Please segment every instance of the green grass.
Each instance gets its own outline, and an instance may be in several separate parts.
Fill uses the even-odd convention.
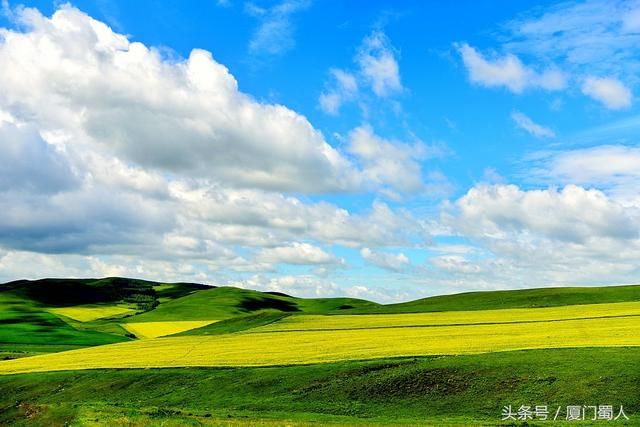
[[[0,425],[161,425],[165,426],[204,425],[226,426],[411,425],[500,425],[500,408],[508,404],[586,405],[623,404],[633,421],[614,425],[640,425],[640,347],[603,347],[511,351],[471,355],[418,357],[255,368],[186,368],[93,370],[0,375]],[[131,340],[119,323],[220,320],[213,324],[176,334],[197,343],[200,335],[203,340],[233,340],[235,335],[269,337],[259,331],[313,320],[316,329],[326,329],[329,322],[367,322],[368,317],[336,319],[333,315],[437,312],[548,307],[640,301],[640,286],[582,287],[470,293],[433,297],[405,303],[386,305],[350,298],[303,299],[276,293],[267,293],[228,287],[215,288],[191,283],[163,283],[123,278],[98,279],[45,279],[37,281],[19,281],[0,285],[0,359],[16,358]],[[137,311],[136,315],[79,322],[61,315],[66,308],[98,303],[102,307],[129,305]],[[280,351],[293,343],[285,337],[261,345],[256,337],[254,354]],[[318,344],[311,339],[296,351],[300,354]],[[337,331],[331,342],[344,335],[359,331]],[[370,333],[379,339],[387,324]],[[194,355],[202,350],[191,346],[188,355]],[[578,332],[588,336],[593,327]],[[398,333],[416,328],[398,328]],[[521,327],[536,328],[535,322]],[[472,328],[492,328],[489,324]],[[280,337],[287,332],[272,332]],[[367,340],[358,343],[366,348]]]
[[[275,310],[287,313],[344,313],[355,309],[366,310],[377,309],[381,305],[367,301],[350,298],[329,298],[307,299],[297,298],[280,294],[275,294],[231,287],[220,287],[198,291],[187,296],[163,303],[153,310],[136,316],[128,317],[127,322],[165,321],[176,320],[221,320],[256,312],[263,310]]]
[[[128,313],[113,314],[125,307],[142,311],[151,309],[155,301],[168,301],[186,296],[201,289],[211,289],[207,286],[187,283],[163,284],[143,280],[120,278],[107,278],[103,279],[45,279],[33,281],[21,280],[0,285],[0,359],[12,358],[126,341],[131,339],[119,324],[119,318]],[[83,322],[73,318],[74,314],[87,312],[93,310],[102,311],[104,315],[114,315],[115,318],[95,319],[88,318]]]
[[[630,285],[628,286],[585,287],[570,287],[478,292],[473,292],[450,295],[436,296],[403,303],[386,305],[377,310],[362,310],[366,312],[415,312],[480,310],[514,308],[556,307],[570,305],[608,303],[634,301],[640,301],[640,285]]]
[[[0,391],[12,390],[12,393],[0,393],[0,424],[21,425],[50,425],[54,417],[59,423],[98,418],[104,426],[123,416],[133,420],[154,420],[153,426],[166,422],[170,425],[218,425],[216,421],[266,420],[289,420],[303,424],[312,421],[345,425],[411,424],[418,425],[466,425],[499,424],[502,405],[557,405],[623,405],[632,421],[625,425],[638,425],[640,412],[640,349],[635,348],[538,350],[451,357],[414,358],[270,368],[111,370],[12,375],[0,377]],[[37,413],[27,420],[25,408]]]
[[[79,330],[74,328],[57,316],[39,308],[38,304],[14,294],[6,293],[0,293],[0,344],[3,348],[3,357],[8,357],[12,354],[18,355],[22,352],[32,353],[28,348],[35,345],[39,346],[36,354],[48,349],[56,351],[86,346],[91,346],[114,343],[129,340],[125,337],[92,330]]]
[[[254,313],[235,317],[223,320],[203,327],[190,330],[172,335],[173,336],[208,335],[220,335],[239,332],[267,325],[281,320],[290,315],[289,313],[285,313],[273,310],[265,310]]]

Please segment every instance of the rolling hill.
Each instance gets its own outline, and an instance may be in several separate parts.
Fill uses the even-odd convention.
[[[0,363],[0,405],[0,424],[51,425],[70,423],[105,425],[114,423],[180,425],[282,425],[283,420],[294,426],[320,420],[323,424],[350,425],[389,425],[398,420],[407,425],[497,425],[501,405],[538,401],[551,395],[554,404],[588,403],[597,397],[637,412],[640,406],[640,286],[560,288],[469,293],[434,297],[389,306],[352,298],[303,299],[283,294],[188,283],[163,283],[122,278],[96,279],[20,281],[0,285],[0,351],[7,360]],[[617,362],[626,375],[614,370]],[[93,388],[106,393],[91,394]]]

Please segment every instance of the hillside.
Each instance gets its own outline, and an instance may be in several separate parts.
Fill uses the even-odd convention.
[[[555,349],[444,357],[415,358],[263,368],[207,368],[98,370],[0,376],[0,425],[25,426],[98,425],[229,426],[277,427],[285,425],[293,427],[330,426],[471,426],[506,425],[500,422],[501,408],[506,405],[535,404],[548,405],[550,411],[580,402],[624,406],[632,421],[615,421],[613,425],[628,426],[637,425],[640,408],[640,351],[632,348],[599,348],[595,349]],[[550,425],[593,425],[589,421],[565,423],[558,421]]]
[[[273,292],[262,292],[231,287],[216,287],[191,283],[164,283],[135,279],[113,277],[101,279],[45,279],[32,281],[20,280],[0,285],[0,321],[4,326],[0,334],[0,357],[14,357],[124,341],[136,338],[146,338],[167,335],[217,335],[247,330],[280,321],[285,317],[303,315],[408,313],[487,310],[495,309],[557,307],[572,305],[640,301],[640,286],[553,288],[505,291],[476,292],[432,297],[404,303],[385,305],[354,298],[301,298]]]
[[[415,312],[483,310],[513,308],[527,308],[554,307],[570,305],[593,304],[635,301],[640,301],[640,285],[627,285],[625,286],[584,287],[563,287],[494,291],[471,292],[449,295],[435,296],[408,302],[387,305],[381,308],[380,312]]]
[[[0,285],[0,353],[10,360],[0,361],[0,425],[204,425],[303,426],[318,425],[498,425],[501,406],[522,403],[560,405],[600,403],[623,404],[633,418],[618,425],[633,425],[640,410],[640,285],[590,288],[551,288],[448,295],[389,305],[348,298],[303,299],[283,294],[185,283],[163,283],[121,278],[104,279],[20,281]]]
[[[286,313],[320,313],[343,312],[354,309],[364,311],[375,310],[381,305],[367,301],[350,298],[326,298],[310,299],[298,298],[281,294],[242,289],[231,287],[219,287],[200,291],[162,304],[155,309],[127,319],[127,322],[135,322],[185,320],[220,320],[264,310],[273,310]]]
[[[193,292],[210,288],[204,285],[185,283],[165,284],[141,280],[114,277],[102,279],[64,279],[20,280],[0,285],[0,358],[9,358],[126,341],[134,338],[119,325],[118,319],[153,309],[161,303],[186,296]]]

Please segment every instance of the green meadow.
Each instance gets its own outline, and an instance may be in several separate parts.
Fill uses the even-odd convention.
[[[551,412],[569,405],[604,405],[623,406],[629,420],[610,421],[615,425],[638,425],[640,418],[640,286],[561,288],[471,293],[433,297],[401,304],[383,305],[357,299],[303,299],[283,294],[185,283],[161,283],[121,278],[102,279],[21,281],[0,285],[0,380],[0,425],[158,425],[291,426],[322,425],[598,425],[597,421],[566,421],[564,411],[557,421],[525,420],[502,422],[503,406],[546,405]]]

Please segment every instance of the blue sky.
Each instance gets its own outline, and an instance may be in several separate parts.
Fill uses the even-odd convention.
[[[281,291],[306,296],[352,295],[387,302],[437,294],[476,290],[584,284],[636,283],[640,274],[634,260],[640,255],[638,111],[636,100],[640,62],[640,7],[639,1],[502,2],[491,7],[475,2],[440,4],[433,2],[342,2],[326,0],[158,2],[90,0],[65,3],[46,1],[2,2],[0,42],[0,204],[6,207],[0,214],[0,279],[121,275],[163,280],[187,280]]]

